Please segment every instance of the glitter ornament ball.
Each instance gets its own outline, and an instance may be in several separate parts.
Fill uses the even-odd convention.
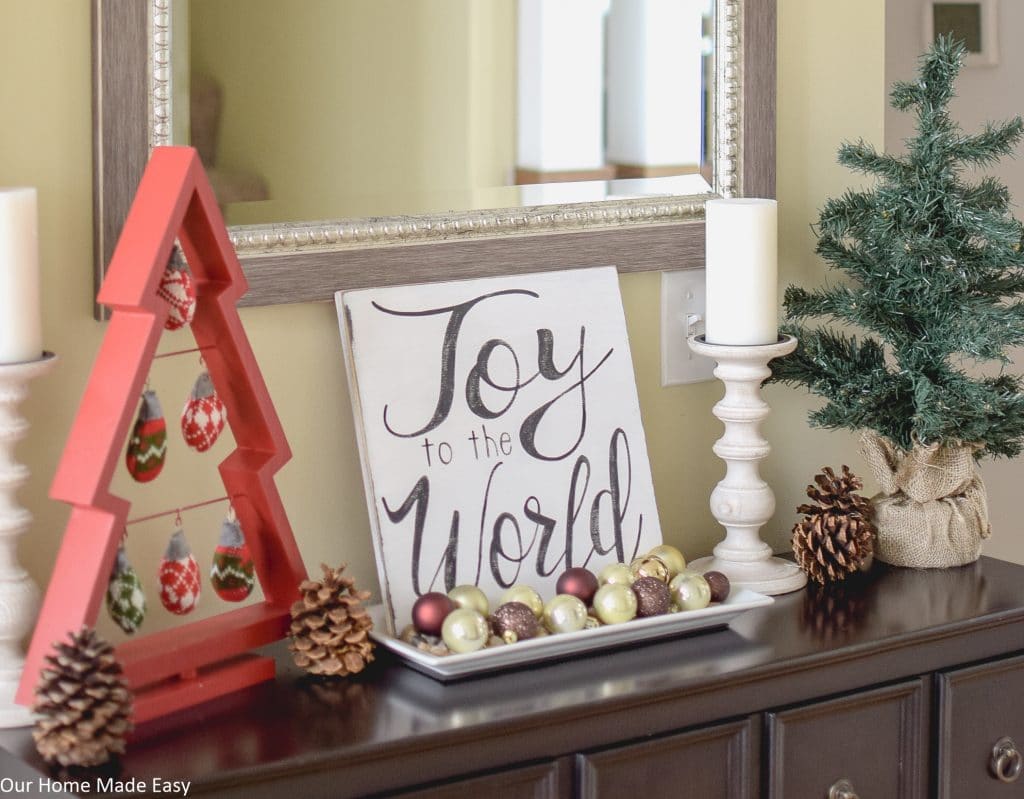
[[[635,577],[652,577],[667,583],[670,578],[670,572],[664,561],[655,556],[646,555],[635,559],[631,562],[630,568]]]
[[[484,616],[477,611],[464,608],[457,608],[449,613],[445,618],[442,625],[441,636],[444,642],[452,652],[457,654],[477,651],[485,646],[490,637],[490,628]]]
[[[189,272],[184,268],[169,264],[163,274],[157,290],[157,295],[169,304],[169,312],[164,327],[168,330],[178,330],[193,320],[196,307],[196,291],[195,284]]]
[[[120,546],[117,552],[114,568],[111,573],[106,596],[106,607],[111,618],[126,634],[133,634],[140,628],[145,616],[146,602],[140,577],[128,561],[124,548]]]
[[[521,602],[507,602],[497,608],[491,616],[491,626],[495,634],[507,643],[513,643],[535,637],[539,631],[540,625],[531,608]]]
[[[667,544],[663,544],[655,547],[647,553],[647,557],[655,557],[661,560],[668,568],[670,577],[672,577],[686,569],[686,561],[684,555],[678,548]]]
[[[703,576],[709,585],[711,593],[711,602],[724,602],[728,597],[731,589],[730,582],[727,576],[721,572],[717,571],[707,571]]]
[[[707,580],[700,574],[693,572],[685,571],[674,577],[670,585],[674,605],[681,611],[702,609],[708,606],[711,600],[711,590]]]
[[[581,567],[573,567],[564,571],[558,579],[556,585],[556,594],[569,594],[577,597],[586,605],[590,605],[599,587],[598,578],[590,571]]]
[[[528,606],[538,619],[542,617],[544,608],[544,603],[539,593],[531,587],[524,585],[514,585],[503,593],[500,599],[500,604],[505,604],[511,602],[520,602]]]
[[[226,601],[237,602],[245,600],[250,594],[255,584],[254,565],[251,554],[238,521],[232,514],[222,524],[218,544],[214,552],[210,576],[211,584],[218,596]]]
[[[667,613],[670,608],[671,593],[667,584],[653,577],[638,577],[631,586],[637,600],[637,607],[636,616],[641,617],[647,617],[661,615]]]
[[[631,587],[618,584],[607,584],[599,588],[593,599],[593,607],[598,619],[605,624],[614,624],[626,622],[633,619],[637,612],[637,599]]]
[[[615,583],[627,585],[631,585],[636,577],[628,565],[623,563],[613,563],[602,568],[598,574],[598,581],[600,585],[611,583]]]
[[[227,409],[215,390],[209,373],[204,371],[197,379],[182,412],[181,421],[182,434],[187,445],[198,452],[205,452],[213,446],[223,429],[227,418]]]
[[[167,429],[161,406],[155,392],[148,390],[143,392],[139,410],[126,450],[126,467],[134,480],[144,483],[154,480],[161,472],[165,462],[167,445]]]
[[[545,605],[543,617],[545,627],[550,632],[554,634],[574,632],[584,629],[588,616],[587,607],[578,597],[567,594],[558,594]]]
[[[457,586],[448,592],[448,597],[460,607],[475,610],[486,616],[489,614],[489,603],[485,593],[481,589],[474,585],[463,585]]]
[[[172,535],[158,571],[158,580],[160,587],[160,598],[163,605],[167,610],[177,615],[185,615],[192,611],[197,604],[200,594],[200,574],[198,564],[185,537],[183,530],[179,526]]]
[[[414,604],[411,612],[413,625],[419,633],[436,637],[441,635],[442,627],[446,617],[459,607],[446,594],[439,592],[429,592],[419,597]]]

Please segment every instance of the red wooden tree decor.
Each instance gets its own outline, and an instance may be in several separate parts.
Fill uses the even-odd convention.
[[[72,629],[95,624],[131,503],[109,492],[112,481],[170,306],[156,294],[177,237],[197,287],[196,313],[190,327],[225,406],[236,448],[218,467],[226,491],[245,532],[266,601],[123,643],[116,649],[136,698],[135,718],[142,722],[273,677],[274,661],[246,654],[248,650],[282,638],[305,571],[273,477],[292,456],[235,306],[248,287],[209,183],[195,149],[184,147],[156,147],[142,178],[97,300],[113,311],[51,489],[51,496],[73,507],[27,657],[17,701],[30,705],[45,654]]]

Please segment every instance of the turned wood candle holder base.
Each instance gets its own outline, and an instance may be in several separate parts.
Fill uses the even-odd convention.
[[[14,445],[27,434],[30,425],[18,414],[18,405],[27,397],[29,381],[48,372],[57,360],[54,354],[46,353],[38,360],[0,365],[0,728],[27,726],[33,723],[29,709],[14,702],[14,696],[22,675],[24,660],[22,641],[34,625],[39,607],[39,591],[34,581],[20,565],[17,558],[17,539],[30,528],[32,515],[16,503],[16,491],[28,480],[29,470],[14,460]]]
[[[713,407],[713,414],[725,424],[725,434],[714,444],[713,452],[726,462],[726,475],[711,493],[710,504],[712,513],[726,531],[726,536],[713,550],[713,556],[694,561],[689,566],[698,571],[716,570],[725,573],[732,585],[770,595],[784,594],[802,588],[806,583],[806,576],[794,563],[773,556],[771,548],[760,539],[759,530],[773,515],[775,508],[774,492],[760,476],[758,464],[770,453],[770,446],[760,433],[760,424],[771,411],[761,395],[761,385],[771,374],[768,364],[772,359],[786,355],[796,349],[797,339],[787,335],[774,344],[742,346],[708,344],[702,336],[692,336],[687,340],[693,352],[713,358],[718,363],[713,373],[725,384],[725,396]]]

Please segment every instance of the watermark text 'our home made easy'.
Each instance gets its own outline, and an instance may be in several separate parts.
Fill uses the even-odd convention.
[[[4,777],[0,778],[0,795],[20,794],[25,795],[54,794],[65,794],[70,796],[96,794],[117,794],[161,795],[187,797],[191,786],[191,781],[169,780],[157,777],[146,780],[136,778],[120,779],[112,777],[98,777],[88,780],[54,779],[42,776],[35,779],[17,779]]]

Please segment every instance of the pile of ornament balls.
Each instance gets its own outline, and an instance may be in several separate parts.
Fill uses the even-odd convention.
[[[674,546],[660,545],[629,563],[608,564],[596,574],[582,567],[568,568],[556,582],[557,595],[545,603],[537,591],[526,585],[514,585],[503,594],[497,608],[491,613],[487,596],[475,585],[458,585],[448,593],[431,592],[420,596],[412,608],[412,623],[401,632],[400,639],[434,655],[460,654],[552,634],[560,634],[674,612],[698,610],[726,599],[730,589],[728,577],[713,570],[702,574],[687,569],[684,555]]]

